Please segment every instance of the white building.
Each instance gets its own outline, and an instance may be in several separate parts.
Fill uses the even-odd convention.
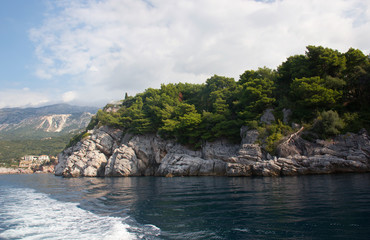
[[[26,155],[24,158],[25,161],[32,161],[30,162],[34,161],[37,161],[38,159],[38,157],[36,156],[30,155]]]
[[[42,155],[38,157],[38,160],[41,162],[49,162],[50,160],[49,156],[45,155]]]

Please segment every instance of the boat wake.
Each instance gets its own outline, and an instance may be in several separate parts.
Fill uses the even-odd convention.
[[[51,198],[46,194],[37,192],[32,189],[26,188],[6,188],[0,190],[0,239],[97,239],[139,239],[146,235],[150,231],[152,236],[158,236],[161,230],[152,225],[143,227],[131,226],[126,222],[127,218],[123,218],[106,216],[101,216],[85,210],[78,207],[78,203],[66,202],[62,202]]]

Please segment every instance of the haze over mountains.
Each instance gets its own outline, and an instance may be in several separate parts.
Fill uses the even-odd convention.
[[[6,140],[17,139],[39,139],[63,135],[85,128],[89,122],[93,114],[99,109],[95,107],[89,107],[73,106],[66,104],[56,104],[53,105],[35,108],[8,108],[0,109],[0,139]]]

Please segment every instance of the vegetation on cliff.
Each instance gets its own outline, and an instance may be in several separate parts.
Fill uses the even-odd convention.
[[[165,138],[175,138],[178,142],[196,147],[200,146],[203,141],[211,141],[221,137],[227,138],[236,142],[240,141],[240,127],[246,125],[257,129],[264,134],[268,150],[272,151],[275,143],[291,130],[288,125],[293,122],[306,125],[316,137],[327,138],[343,132],[352,131],[356,132],[361,128],[370,129],[370,58],[359,50],[351,48],[344,53],[332,49],[319,46],[308,46],[304,55],[291,56],[275,70],[264,67],[257,70],[246,70],[236,82],[233,78],[214,75],[203,84],[195,84],[183,83],[161,85],[160,89],[149,89],[132,97],[126,96],[117,112],[100,110],[90,124],[89,128],[98,123],[113,126],[135,134],[156,133]],[[259,121],[264,111],[269,108],[273,108],[276,121],[267,127]],[[290,121],[283,123],[282,109],[290,109],[292,113]]]

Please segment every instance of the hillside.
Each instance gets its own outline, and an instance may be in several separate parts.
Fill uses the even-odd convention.
[[[359,50],[350,48],[345,54],[332,49],[322,47],[308,46],[305,54],[291,56],[275,70],[264,67],[257,70],[248,70],[241,74],[238,82],[231,78],[216,75],[206,80],[205,84],[193,84],[183,83],[162,85],[160,89],[149,89],[133,97],[127,97],[117,111],[98,111],[96,122],[121,129],[134,134],[155,133],[166,139],[176,139],[179,143],[191,145],[198,149],[204,141],[212,141],[218,138],[226,138],[235,142],[240,142],[240,127],[245,126],[257,129],[262,133],[268,151],[273,152],[275,144],[284,136],[292,132],[292,126],[301,125],[305,126],[305,130],[310,130],[306,138],[329,138],[345,132],[357,132],[362,128],[370,129],[370,58]],[[263,121],[259,122],[260,118],[267,109],[273,109],[271,113],[275,120],[266,125]]]
[[[73,106],[65,104],[58,104],[36,108],[10,108],[0,109],[0,163],[7,166],[18,163],[16,162],[25,155],[57,155],[66,145],[71,137],[86,127],[90,121],[97,108],[91,107],[85,107]]]
[[[6,108],[0,109],[0,124],[6,123],[10,124],[11,123],[18,123],[25,119],[33,117],[49,115],[58,114],[74,114],[79,113],[88,112],[93,114],[96,113],[97,109],[96,107],[92,107],[74,106],[66,104],[57,104],[53,105],[46,106],[33,108]]]
[[[96,113],[97,108],[89,107],[70,106],[66,104],[59,104],[36,108],[12,108],[0,109],[0,140],[16,140],[35,139],[39,139],[64,135],[86,127],[90,120],[92,115]]]
[[[107,105],[103,110],[99,110],[84,132],[74,137],[66,149],[58,156],[59,162],[55,169],[55,174],[69,177],[88,176],[191,176],[210,175],[233,176],[271,176],[332,173],[339,172],[370,172],[370,138],[367,132],[370,128],[370,57],[359,50],[351,49],[344,53],[329,48],[308,46],[305,54],[290,57],[275,70],[264,67],[257,70],[246,70],[236,82],[233,78],[214,75],[203,84],[194,84],[182,83],[161,85],[160,89],[149,89],[132,97],[128,96],[120,103]]]

